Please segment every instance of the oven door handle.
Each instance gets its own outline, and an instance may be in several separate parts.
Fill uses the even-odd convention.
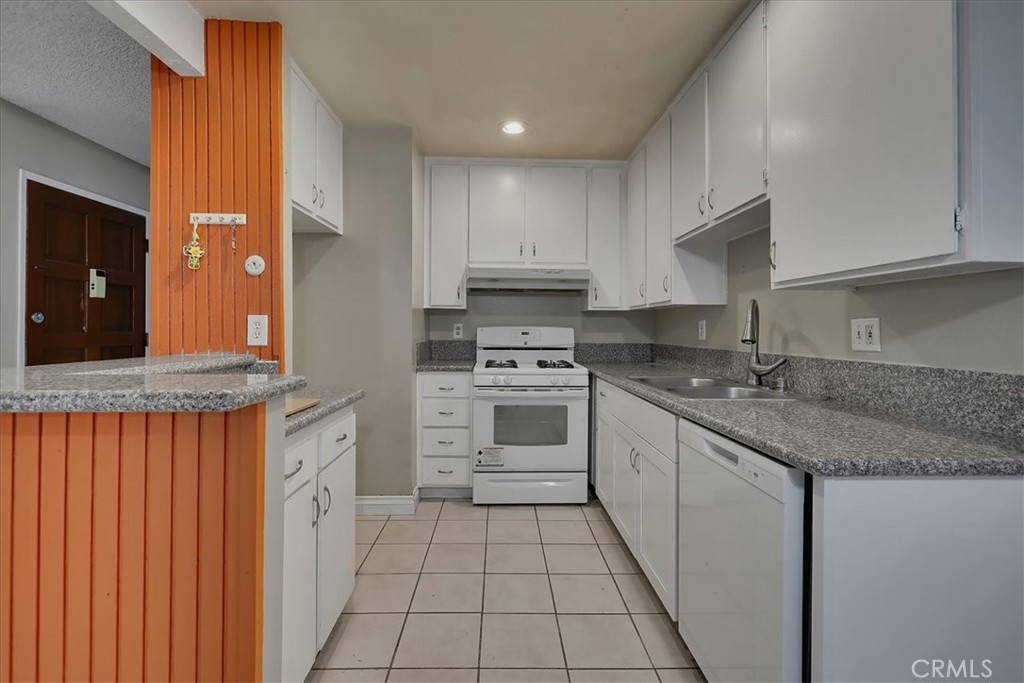
[[[474,397],[486,399],[519,400],[546,399],[570,400],[584,400],[589,399],[589,388],[581,387],[575,389],[550,390],[546,389],[533,389],[528,391],[505,389],[478,388],[474,390]]]

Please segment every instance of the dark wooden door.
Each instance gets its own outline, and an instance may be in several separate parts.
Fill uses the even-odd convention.
[[[27,189],[26,310],[26,365],[137,357],[145,355],[146,257],[145,217],[39,183],[29,180]],[[90,298],[90,268],[106,271],[106,293],[104,298]]]

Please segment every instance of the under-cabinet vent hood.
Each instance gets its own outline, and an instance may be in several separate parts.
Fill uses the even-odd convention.
[[[518,290],[522,291],[553,290],[585,290],[589,288],[590,271],[587,267],[567,268],[484,267],[471,265],[468,269],[467,290]]]

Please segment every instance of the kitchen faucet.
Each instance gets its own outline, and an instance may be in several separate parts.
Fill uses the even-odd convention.
[[[748,306],[745,326],[741,338],[742,343],[751,345],[751,351],[748,366],[748,383],[755,386],[762,386],[762,377],[769,374],[787,362],[786,357],[767,365],[761,364],[759,353],[759,307],[756,299],[751,299]]]

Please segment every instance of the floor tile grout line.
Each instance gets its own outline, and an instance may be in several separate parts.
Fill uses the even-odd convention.
[[[394,663],[401,643],[408,620],[410,612],[422,575],[422,564],[421,570],[418,574],[403,620],[388,667],[388,672],[386,676],[386,680],[390,678],[391,671],[394,667]],[[429,547],[432,542],[435,531],[436,533],[437,520],[435,519],[431,533],[431,537],[427,544],[427,552],[429,552]],[[425,563],[426,552],[423,559]]]

